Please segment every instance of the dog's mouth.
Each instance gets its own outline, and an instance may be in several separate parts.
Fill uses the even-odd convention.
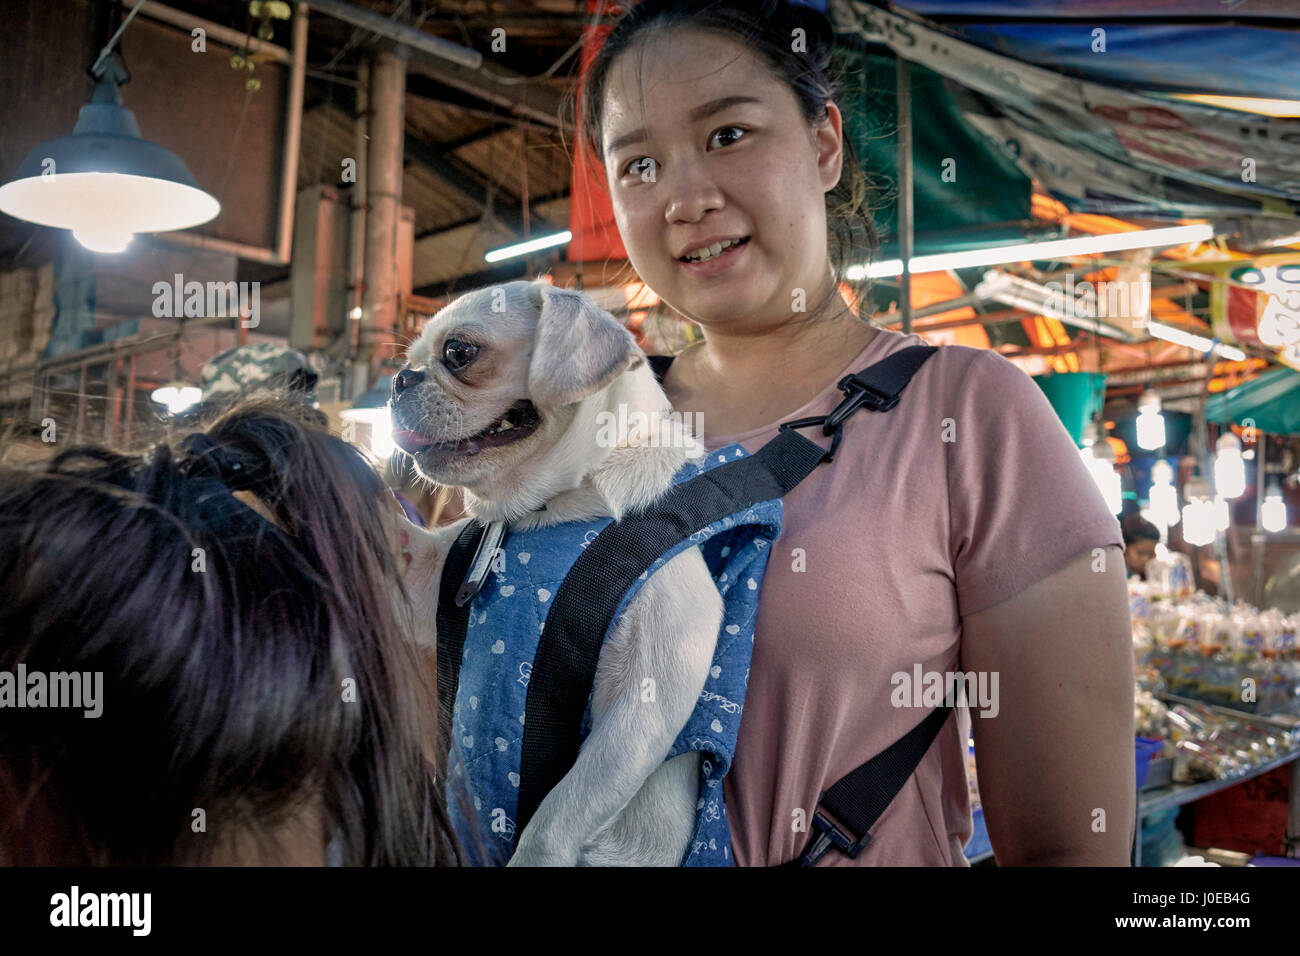
[[[454,455],[474,455],[487,448],[499,447],[521,440],[534,432],[542,422],[533,403],[527,400],[521,400],[512,405],[505,414],[478,433],[452,441],[436,441],[428,436],[399,427],[394,429],[393,438],[396,444],[410,454],[433,451]]]

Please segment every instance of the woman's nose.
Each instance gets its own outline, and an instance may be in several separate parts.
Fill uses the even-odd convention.
[[[696,166],[678,163],[674,173],[668,175],[669,180],[666,185],[670,196],[665,214],[670,222],[696,222],[708,212],[722,207],[724,203],[719,189],[713,179]]]

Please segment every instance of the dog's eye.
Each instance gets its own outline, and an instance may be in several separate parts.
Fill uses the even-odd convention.
[[[459,340],[448,340],[444,343],[443,352],[443,361],[450,371],[458,371],[472,362],[479,352],[479,346]]]

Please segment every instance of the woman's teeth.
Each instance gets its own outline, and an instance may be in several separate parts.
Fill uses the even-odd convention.
[[[723,250],[742,243],[745,238],[729,240],[700,249],[682,258],[687,261],[706,261],[720,254]]]

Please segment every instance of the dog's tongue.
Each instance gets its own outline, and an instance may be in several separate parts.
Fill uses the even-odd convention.
[[[405,451],[412,452],[425,447],[433,443],[432,438],[404,429],[394,429],[392,435],[394,442]]]

